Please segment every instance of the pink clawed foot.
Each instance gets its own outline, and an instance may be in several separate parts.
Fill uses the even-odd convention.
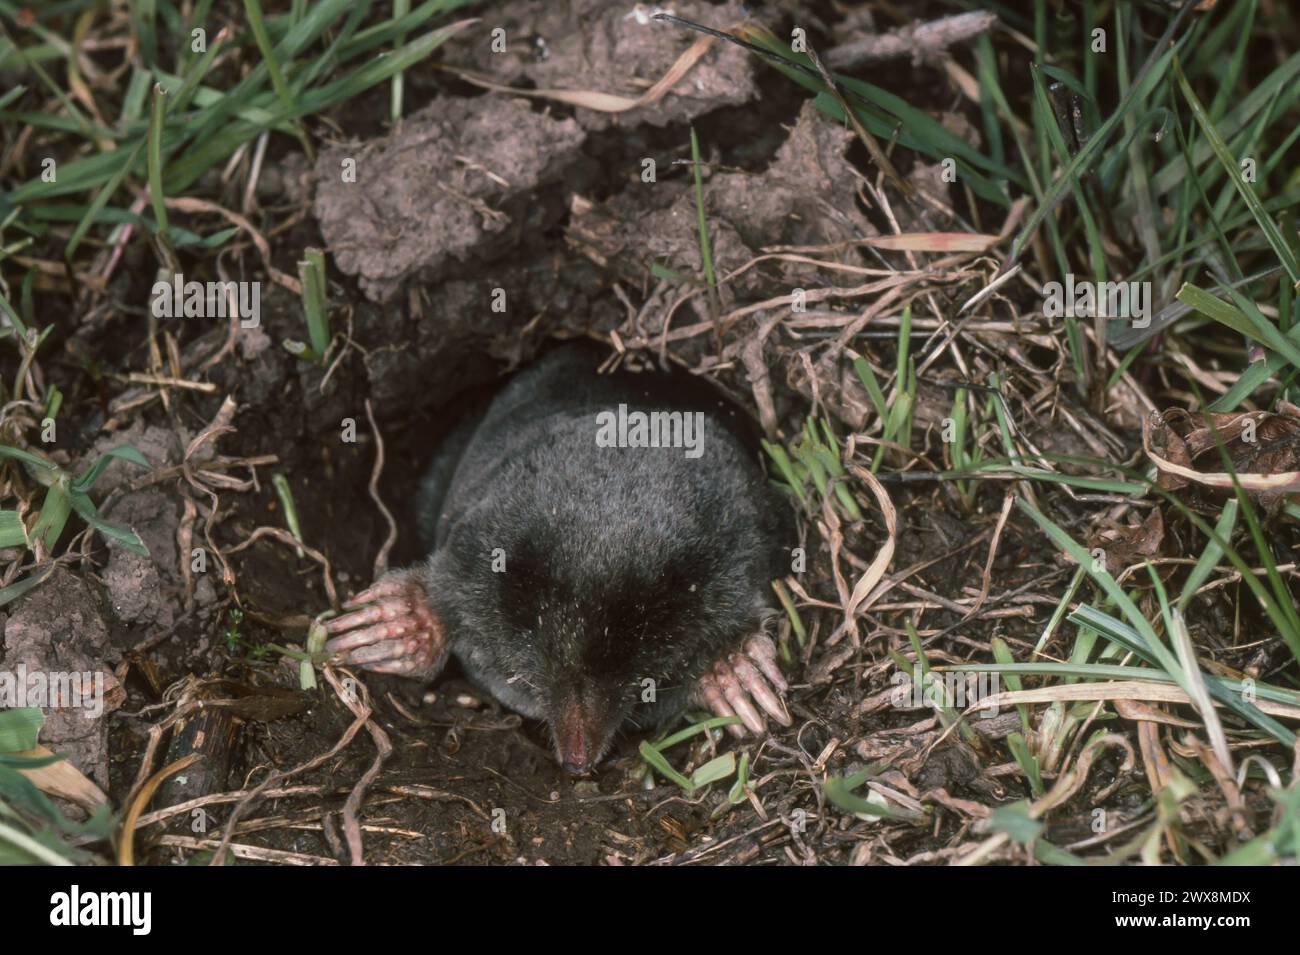
[[[359,609],[325,622],[325,629],[331,636],[325,647],[340,663],[356,665],[375,672],[430,679],[442,669],[449,651],[448,642],[441,626],[430,607],[427,593],[415,573],[398,571],[385,574],[370,587],[353,597],[345,606]]]
[[[792,720],[784,705],[783,695],[788,686],[777,665],[775,647],[771,639],[762,633],[748,639],[740,649],[723,655],[698,682],[695,695],[696,701],[704,705],[717,716],[739,716],[743,725],[730,725],[726,728],[736,737],[744,737],[746,729],[759,736],[766,732],[765,713],[783,726],[791,726]]]

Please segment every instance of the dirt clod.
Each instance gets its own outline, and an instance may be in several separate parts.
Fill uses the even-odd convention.
[[[40,736],[41,744],[66,756],[72,764],[105,788],[108,784],[107,714],[118,707],[125,697],[120,684],[107,661],[116,657],[96,589],[81,577],[63,569],[56,569],[43,585],[23,598],[3,621],[3,651],[0,662],[6,672],[38,675],[52,685],[74,676],[92,693],[77,706],[41,706],[45,719]]]
[[[525,100],[499,98],[440,99],[414,115],[394,134],[355,147],[339,147],[323,152],[316,166],[318,181],[313,210],[339,270],[356,277],[368,296],[379,302],[393,297],[403,279],[422,269],[431,274],[474,256],[488,258],[519,239],[522,227],[543,225],[532,220],[530,193],[560,177],[579,150],[585,135],[573,119],[557,119],[534,111]]]

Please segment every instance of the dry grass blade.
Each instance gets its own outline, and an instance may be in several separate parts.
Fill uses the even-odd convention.
[[[944,232],[923,232],[921,233],[904,233],[890,236],[870,237],[863,240],[863,244],[882,250],[937,252],[961,252],[982,253],[993,247],[1001,240],[1000,236],[970,233]]]
[[[369,493],[385,520],[388,532],[374,560],[372,575],[373,579],[377,579],[388,570],[388,555],[396,541],[398,532],[397,525],[390,511],[384,503],[379,493],[378,484],[384,468],[385,457],[383,437],[374,416],[371,399],[367,398],[365,404],[367,418],[376,441],[376,456],[368,486]]]
[[[1194,706],[1201,715],[1217,759],[1230,775],[1234,772],[1232,758],[1222,724],[1211,700],[1201,672],[1182,612],[1172,607],[1170,613],[1172,642],[1187,681],[1189,695]]]
[[[1151,440],[1152,424],[1149,415],[1143,418],[1143,448],[1146,454],[1159,470],[1205,486],[1230,489],[1236,484],[1248,491],[1276,494],[1300,493],[1300,471],[1284,471],[1271,474],[1240,472],[1203,472],[1169,460],[1153,450]]]
[[[471,84],[490,91],[531,98],[547,99],[599,112],[617,114],[655,103],[671,90],[694,66],[713,44],[713,37],[703,36],[694,41],[678,58],[664,75],[641,96],[634,98],[592,90],[528,89],[501,85],[473,72],[448,66],[442,68]]]
[[[45,793],[70,801],[90,812],[108,804],[108,797],[92,780],[65,759],[34,769],[18,769],[19,773],[24,776]],[[34,748],[14,755],[25,757],[46,757],[54,755],[47,747],[39,745]]]
[[[124,866],[134,866],[134,833],[140,816],[164,781],[192,764],[201,757],[199,753],[191,753],[167,765],[147,779],[136,794],[129,807],[123,822],[118,849],[118,864]]]
[[[896,547],[897,537],[897,512],[883,484],[869,470],[855,464],[849,466],[849,471],[870,488],[880,507],[888,536],[867,568],[855,584],[845,607],[846,626],[858,615],[870,607],[871,603],[867,598],[888,569]]]
[[[826,86],[840,105],[857,135],[868,151],[873,161],[882,173],[899,192],[909,199],[915,197],[915,189],[911,184],[902,178],[876,139],[863,125],[856,112],[850,105],[831,74],[823,64],[814,50],[810,46],[807,55],[816,68]]]
[[[989,708],[1029,704],[1069,701],[1139,701],[1188,705],[1195,705],[1192,697],[1177,686],[1137,680],[1087,683],[1060,684],[1027,690],[1006,691],[986,697],[966,709],[966,714]],[[1300,706],[1264,701],[1255,704],[1264,712],[1287,719],[1300,720]],[[1185,725],[1185,721],[1170,721],[1170,725]]]

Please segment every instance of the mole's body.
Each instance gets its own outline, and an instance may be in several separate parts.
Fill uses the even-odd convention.
[[[453,653],[474,680],[511,709],[550,723],[561,763],[573,772],[587,770],[603,755],[619,727],[657,725],[693,699],[722,715],[737,715],[755,733],[764,730],[763,712],[789,723],[780,695],[785,688],[764,623],[770,612],[771,580],[782,575],[789,542],[788,509],[768,488],[740,412],[700,381],[684,375],[618,373],[597,376],[598,351],[567,345],[515,377],[484,410],[465,422],[443,443],[425,481],[417,519],[431,555],[425,564],[386,576],[352,602],[369,605],[330,622],[330,649],[369,669],[431,679]]]

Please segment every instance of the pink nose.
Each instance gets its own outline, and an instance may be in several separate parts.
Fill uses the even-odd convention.
[[[587,773],[593,768],[590,760],[584,757],[575,757],[567,755],[563,758],[562,767],[569,775],[583,775]]]
[[[559,740],[559,749],[560,763],[566,772],[573,775],[581,775],[591,770],[593,761],[586,733],[575,727],[566,727]]]
[[[570,774],[579,775],[589,772],[595,763],[597,746],[593,729],[593,722],[583,711],[581,704],[576,701],[564,708],[554,728],[559,761],[563,769]]]

